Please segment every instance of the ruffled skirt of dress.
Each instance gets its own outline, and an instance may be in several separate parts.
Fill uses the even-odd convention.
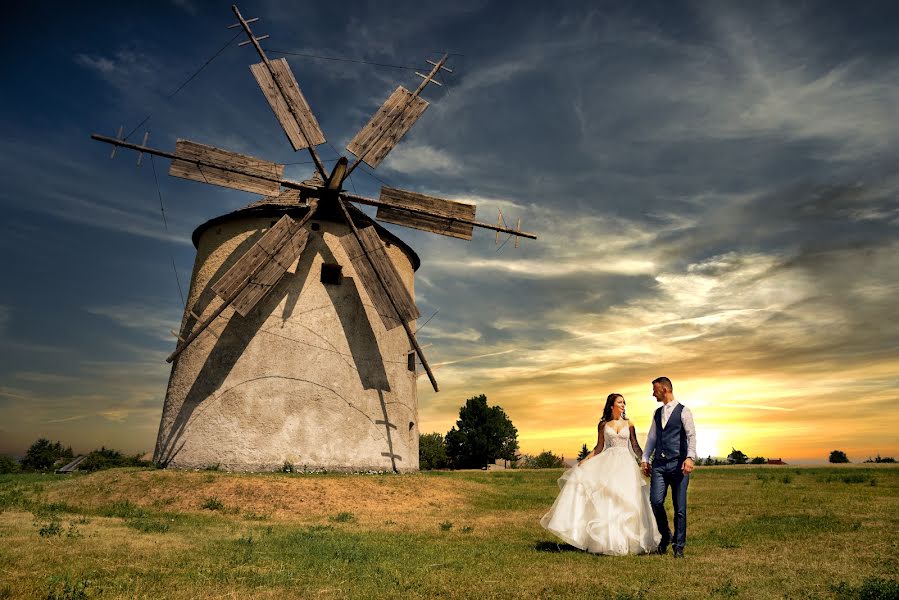
[[[607,448],[598,455],[564,472],[558,481],[560,492],[552,507],[540,521],[542,526],[572,546],[597,554],[619,555],[648,553],[654,551],[661,540],[649,502],[649,487],[628,447]]]

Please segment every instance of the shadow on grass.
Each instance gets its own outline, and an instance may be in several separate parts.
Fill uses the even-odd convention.
[[[538,551],[551,553],[572,552],[583,553],[584,551],[569,544],[565,543],[559,543],[551,541],[541,541],[534,544],[534,549]]]

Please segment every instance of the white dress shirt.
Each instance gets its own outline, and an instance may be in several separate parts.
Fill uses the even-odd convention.
[[[681,413],[682,425],[686,434],[687,442],[687,457],[696,461],[697,457],[696,452],[696,441],[695,426],[692,414],[688,407],[684,406]],[[655,419],[653,418],[651,423],[643,453],[642,461],[648,463],[655,447],[658,436]],[[662,406],[661,411],[661,419],[663,428],[667,426],[668,420],[674,409],[680,403],[675,399]]]

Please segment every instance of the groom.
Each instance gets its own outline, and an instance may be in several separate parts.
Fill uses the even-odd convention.
[[[642,458],[642,468],[644,475],[651,476],[650,501],[662,539],[657,552],[665,555],[669,544],[673,541],[674,558],[683,558],[686,539],[686,505],[689,474],[693,471],[696,457],[696,441],[694,420],[691,411],[674,398],[672,382],[666,377],[660,377],[652,381],[653,395],[663,405],[656,410],[649,431]],[[672,489],[672,499],[675,516],[673,540],[664,504],[669,485]],[[654,450],[656,454],[649,463]]]

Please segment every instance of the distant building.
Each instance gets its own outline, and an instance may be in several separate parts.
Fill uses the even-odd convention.
[[[778,458],[779,459],[768,459],[767,462],[768,465],[788,465],[785,462]]]

